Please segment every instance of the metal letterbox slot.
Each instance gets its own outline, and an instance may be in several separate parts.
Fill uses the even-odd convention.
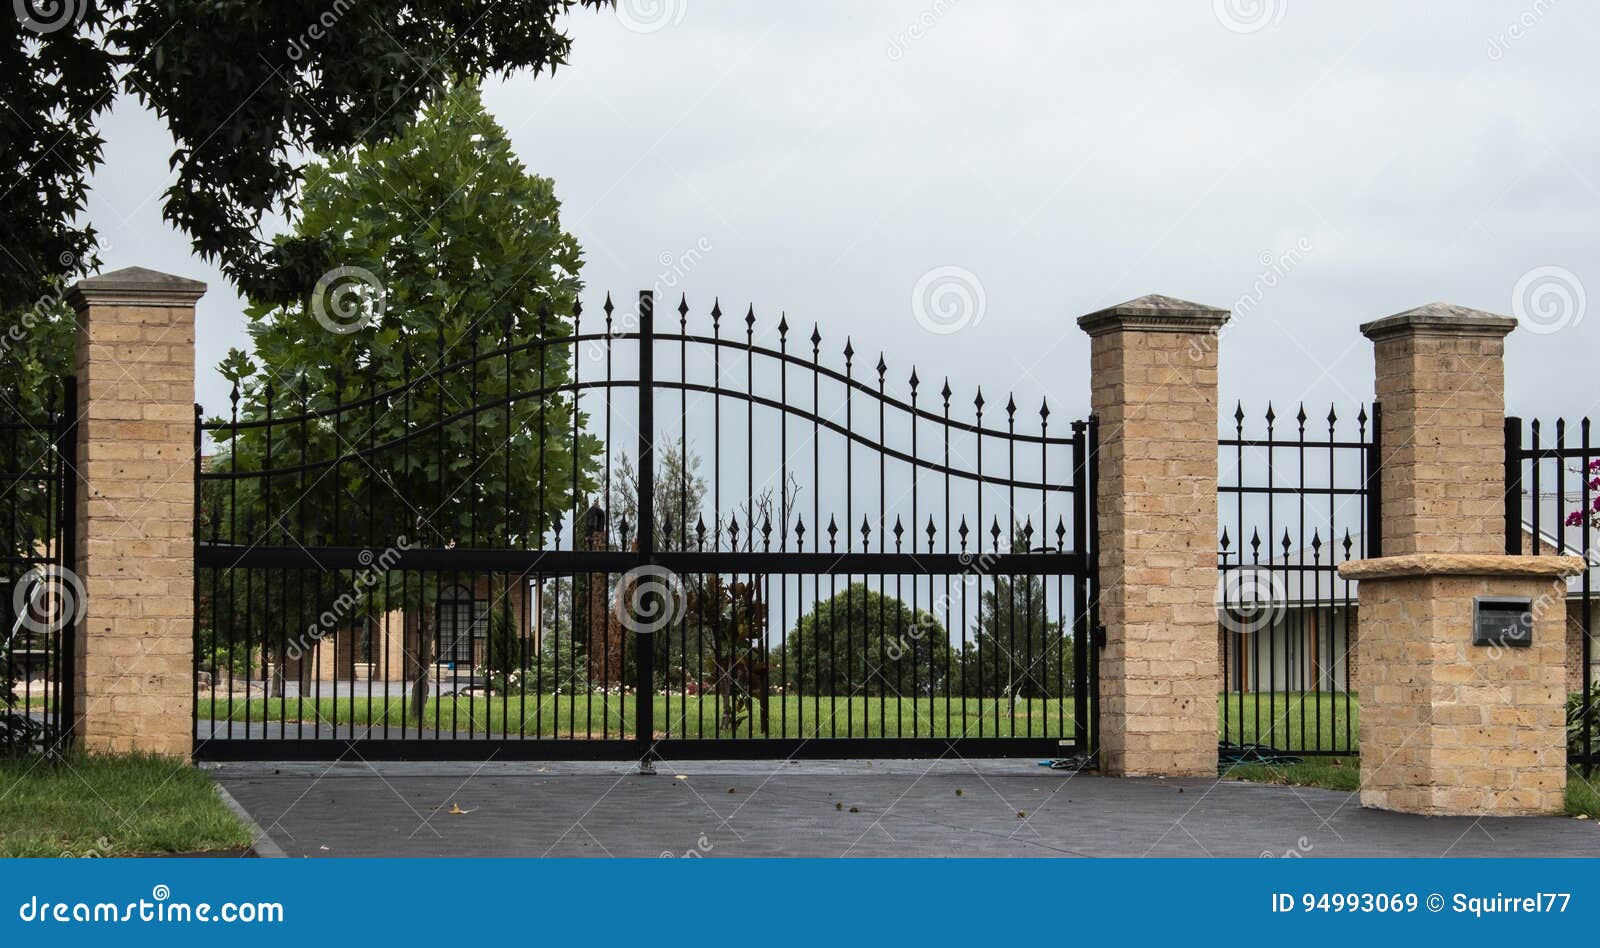
[[[1524,648],[1531,646],[1533,619],[1530,599],[1515,597],[1492,597],[1483,596],[1474,598],[1473,646]]]

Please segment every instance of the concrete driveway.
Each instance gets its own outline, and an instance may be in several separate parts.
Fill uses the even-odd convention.
[[[1564,818],[1518,819],[1425,818],[1363,810],[1349,793],[1199,779],[1113,779],[1042,768],[1032,761],[710,762],[663,764],[655,776],[640,776],[631,765],[607,763],[423,764],[342,762],[337,764],[231,764],[214,768],[220,783],[264,830],[270,841],[261,849],[296,856],[706,856],[1260,857],[1265,855],[1439,857],[1600,856],[1600,824]]]

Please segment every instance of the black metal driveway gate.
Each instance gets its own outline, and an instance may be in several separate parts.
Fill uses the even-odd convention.
[[[1048,405],[1027,413],[1010,398],[997,412],[979,393],[959,403],[947,380],[931,396],[914,369],[894,384],[883,356],[863,374],[846,339],[840,369],[824,364],[820,331],[796,340],[786,319],[758,328],[752,309],[728,337],[720,306],[697,328],[681,302],[675,331],[659,332],[651,292],[629,313],[606,302],[599,320],[574,305],[505,316],[501,327],[441,330],[427,344],[361,329],[348,335],[349,359],[339,368],[309,367],[290,378],[253,374],[236,383],[228,415],[198,422],[195,755],[208,759],[487,759],[1088,755],[1093,729],[1093,421],[1053,425]]]
[[[73,571],[78,479],[76,456],[77,416],[77,379],[69,375],[40,393],[11,389],[0,394],[0,756],[25,751],[61,752],[72,739],[75,659],[72,638],[84,604],[83,584]]]

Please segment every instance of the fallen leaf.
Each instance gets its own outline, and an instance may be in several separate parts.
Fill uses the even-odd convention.
[[[960,787],[954,790],[955,796],[962,796],[964,792]]]
[[[840,802],[836,802],[835,807],[836,811],[843,811],[843,804]]]
[[[681,774],[677,774],[674,779],[681,780],[686,780],[688,779],[687,775]]]
[[[859,813],[860,809],[855,806],[849,808],[849,813]]]
[[[736,789],[732,787],[729,787],[727,793],[732,794],[736,793]]]
[[[452,803],[451,809],[446,812],[450,815],[465,815],[476,811],[480,808],[467,809],[463,809],[456,803]]]
[[[1017,818],[1022,819],[1026,819],[1027,814],[1023,811],[1018,811]]]

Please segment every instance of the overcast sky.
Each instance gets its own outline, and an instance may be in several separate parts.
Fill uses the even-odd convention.
[[[1371,355],[1358,324],[1435,299],[1528,318],[1509,343],[1509,408],[1533,416],[1593,414],[1600,314],[1586,312],[1585,283],[1600,290],[1600,99],[1600,8],[1572,0],[1316,3],[1288,0],[1098,3],[895,0],[752,4],[721,0],[623,0],[624,11],[571,15],[572,63],[553,77],[516,76],[487,90],[487,102],[532,170],[555,179],[566,226],[584,246],[590,299],[660,285],[684,288],[699,312],[719,293],[726,308],[754,303],[759,318],[820,325],[830,341],[888,355],[892,378],[949,376],[957,389],[1014,390],[1024,406],[1045,395],[1070,418],[1088,410],[1087,340],[1073,323],[1077,315],[1153,291],[1241,311],[1222,345],[1223,401],[1352,406],[1371,397]],[[170,142],[156,118],[126,101],[113,114],[89,212],[104,236],[106,269],[138,264],[208,281],[199,330],[201,402],[219,411],[225,390],[211,368],[229,346],[244,344],[240,301],[217,270],[198,261],[159,217]],[[918,284],[935,302],[918,317]]]

